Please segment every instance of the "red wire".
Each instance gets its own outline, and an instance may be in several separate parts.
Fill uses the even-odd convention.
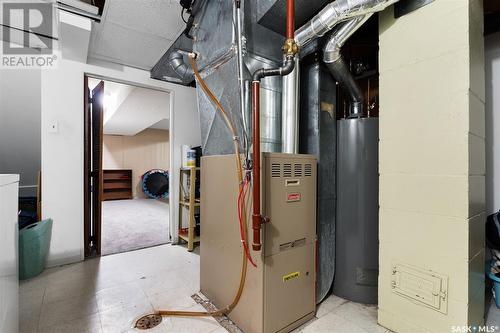
[[[244,199],[246,196],[246,191],[248,183],[246,179],[243,184],[240,188],[238,198],[238,217],[239,221],[240,233],[241,242],[242,242],[245,255],[249,261],[252,265],[252,266],[257,267],[251,256],[249,252],[248,246],[245,241],[243,236],[244,232],[243,233],[242,212],[242,193],[243,195],[243,205],[244,203]]]
[[[245,243],[246,254],[248,259],[253,266],[256,267],[257,267],[256,263],[254,262],[249,250],[248,244]],[[243,207],[245,204],[245,199],[247,195],[247,191],[249,187],[249,180],[247,179],[245,184],[243,196]]]

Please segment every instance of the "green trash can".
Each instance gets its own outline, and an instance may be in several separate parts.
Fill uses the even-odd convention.
[[[28,226],[20,230],[19,235],[19,278],[22,280],[32,278],[40,274],[44,270],[49,249],[53,222],[52,219],[47,219]]]

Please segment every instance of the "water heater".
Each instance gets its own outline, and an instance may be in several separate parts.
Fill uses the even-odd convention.
[[[379,191],[378,182],[378,118],[359,118],[354,119],[343,119],[338,122],[337,188],[336,250],[335,271],[335,277],[333,287],[333,294],[355,302],[366,303],[377,303],[378,287],[378,248],[378,210],[379,206],[378,195]]]
[[[258,267],[249,266],[245,285],[240,302],[228,316],[240,329],[247,333],[264,333],[289,332],[314,317],[315,308],[316,181],[317,177],[317,162],[315,157],[311,155],[264,153],[262,157],[262,201],[263,215],[269,218],[262,230],[263,250],[258,252],[250,251]],[[239,284],[241,261],[243,255],[239,232],[237,206],[237,195],[239,187],[236,171],[234,155],[203,157],[201,165],[201,219],[200,280],[201,291],[219,309],[231,303]],[[251,201],[245,210],[251,213]],[[252,234],[250,225],[247,234]]]

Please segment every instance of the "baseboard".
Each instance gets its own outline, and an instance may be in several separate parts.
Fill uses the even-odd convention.
[[[47,264],[46,266],[47,268],[51,268],[60,266],[65,265],[76,263],[83,261],[83,258],[79,255],[77,256],[66,257],[56,258],[50,258],[47,260]]]

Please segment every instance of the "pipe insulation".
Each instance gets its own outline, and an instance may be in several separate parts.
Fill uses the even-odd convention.
[[[236,44],[238,64],[238,81],[240,89],[240,106],[242,119],[243,139],[243,144],[245,151],[246,158],[249,158],[248,154],[249,140],[247,132],[249,128],[248,123],[246,107],[245,94],[244,69],[244,63],[243,44],[242,21],[242,17],[241,0],[237,1],[236,0],[234,5],[236,13]]]
[[[302,47],[314,39],[323,36],[339,23],[350,19],[356,17],[374,13],[383,10],[390,5],[391,5],[399,0],[337,0],[327,5],[307,23],[295,32],[295,40],[298,46]]]
[[[299,91],[299,78],[300,74],[299,57],[298,54],[295,58],[295,68],[291,73],[283,77],[282,88],[283,93],[282,108],[282,153],[298,154],[299,136],[299,130],[298,126],[299,122],[298,116],[299,94],[292,92]]]
[[[348,66],[342,57],[340,52],[342,47],[352,34],[368,20],[372,15],[371,13],[366,15],[353,18],[343,24],[331,37],[324,48],[323,57],[324,62],[333,76],[348,93],[351,101],[349,118],[358,118],[363,116],[363,102],[364,98],[363,93],[354,78]]]

